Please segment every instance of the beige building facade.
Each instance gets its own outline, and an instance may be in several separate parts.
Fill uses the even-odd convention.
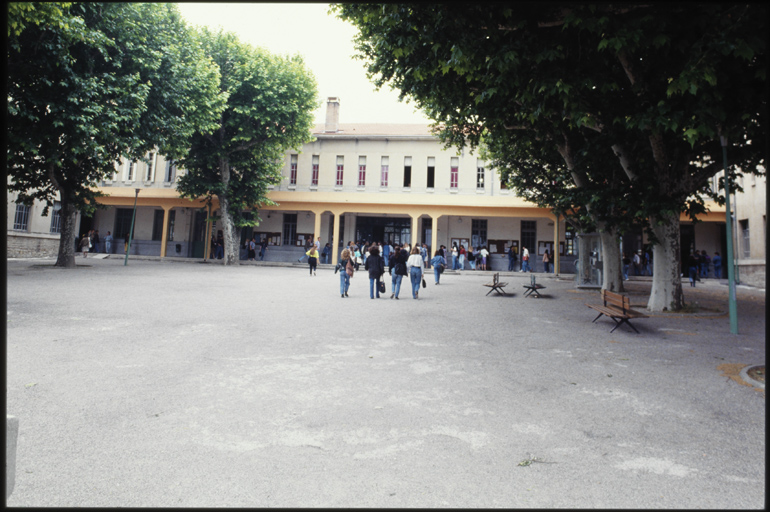
[[[328,98],[326,123],[315,126],[314,141],[285,154],[282,182],[271,189],[268,197],[278,204],[254,211],[261,219],[258,226],[241,230],[241,243],[253,237],[269,241],[265,260],[292,261],[302,255],[305,240],[319,238],[333,248],[331,262],[336,264],[340,251],[350,241],[425,243],[433,254],[440,245],[486,246],[492,254],[492,270],[507,270],[506,250],[513,245],[518,251],[527,246],[538,271],[542,271],[542,253],[547,249],[555,256],[557,273],[574,273],[573,261],[578,257],[576,235],[561,218],[557,220],[551,211],[527,202],[502,185],[498,174],[474,153],[445,148],[426,125],[340,124],[340,99]],[[217,224],[206,219],[218,213],[216,200],[209,208],[202,200],[181,199],[174,185],[183,172],[159,154],[149,154],[143,162],[123,161],[113,176],[103,182],[100,189],[106,196],[98,201],[107,207],[90,218],[80,218],[78,233],[97,228],[102,238],[109,231],[115,239],[112,252],[123,254],[123,237],[128,233],[136,200],[136,216],[131,253],[164,257],[210,258],[210,239],[217,231]],[[748,258],[737,257],[746,277],[751,273],[764,276],[764,194],[765,178],[758,179],[752,196],[748,189],[736,199],[739,226],[744,211],[748,222]],[[51,218],[42,218],[35,207],[29,212],[27,225],[14,221],[19,209],[9,194],[8,209],[8,256],[34,254],[38,246],[59,241],[56,233],[51,231]],[[694,227],[683,217],[683,251],[690,246],[724,254],[724,208],[712,203],[709,212]],[[624,239],[624,251],[636,250],[647,243],[642,233]]]

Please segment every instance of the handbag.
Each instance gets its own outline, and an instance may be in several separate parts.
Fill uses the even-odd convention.
[[[378,287],[379,293],[385,293],[386,291],[386,286],[384,281],[382,280],[378,280]]]
[[[423,277],[422,282],[422,287],[425,288],[427,287],[427,285],[425,280]]]
[[[443,273],[445,269],[445,265],[441,264],[438,267],[439,274],[441,274]]]

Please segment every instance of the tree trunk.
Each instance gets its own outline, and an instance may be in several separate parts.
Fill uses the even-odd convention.
[[[668,216],[660,216],[650,219],[653,231],[660,242],[653,247],[653,278],[650,298],[647,306],[650,311],[657,312],[669,310],[675,311],[681,309],[683,302],[681,279],[680,226],[678,213]]]
[[[623,291],[621,259],[619,243],[619,238],[616,230],[599,229],[599,233],[602,246],[603,263],[602,282],[602,289],[619,293]]]
[[[220,212],[224,241],[224,250],[223,265],[234,265],[239,263],[239,251],[238,242],[236,238],[235,228],[230,214],[229,205],[229,199],[225,196],[218,196],[220,205]]]
[[[62,225],[62,229],[60,237],[60,242],[57,260],[55,264],[56,267],[75,268],[75,252],[74,243],[76,235],[75,228],[77,217],[77,212],[74,207],[65,194],[60,191],[61,201],[61,207],[60,212]]]

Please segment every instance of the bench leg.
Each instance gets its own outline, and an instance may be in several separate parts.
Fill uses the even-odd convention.
[[[629,319],[625,318],[623,318],[619,320],[612,318],[616,321],[616,326],[610,331],[611,333],[624,323],[631,327],[638,335],[639,331],[630,323]]]
[[[598,316],[591,322],[593,323],[597,322],[595,321],[597,320],[604,314],[600,312]]]
[[[493,290],[494,292],[494,288],[491,288],[487,294],[484,296],[488,296]]]

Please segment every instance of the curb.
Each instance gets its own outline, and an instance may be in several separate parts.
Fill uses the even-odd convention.
[[[739,375],[741,379],[755,387],[760,388],[764,390],[765,388],[765,384],[756,380],[752,378],[748,375],[748,370],[760,366],[765,366],[763,365],[750,365],[745,367],[740,371]]]

